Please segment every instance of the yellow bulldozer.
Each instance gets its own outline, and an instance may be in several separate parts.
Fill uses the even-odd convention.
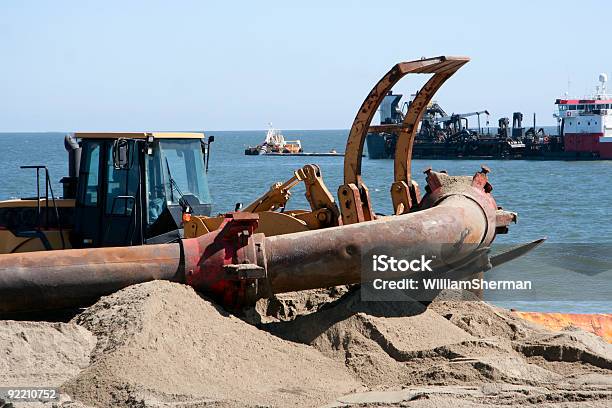
[[[58,249],[125,246],[169,242],[181,238],[182,214],[184,209],[202,216],[210,215],[211,203],[206,174],[207,152],[214,138],[206,139],[202,133],[81,133],[67,134],[65,141],[69,162],[69,175],[61,180],[63,187],[63,198],[57,198],[54,193],[48,170],[43,166],[23,166],[36,172],[37,197],[0,201],[0,253],[8,253]]]
[[[43,166],[22,166],[37,171],[37,197],[0,201],[0,253],[9,253],[76,248],[113,247],[175,242],[183,238],[195,237],[217,229],[223,221],[223,216],[211,217],[211,199],[207,182],[208,152],[214,137],[207,137],[202,133],[145,133],[77,133],[66,135],[65,142],[69,158],[69,176],[62,179],[63,197],[55,198],[48,170]],[[275,183],[268,192],[241,211],[260,214],[258,231],[270,236],[338,225],[340,214],[332,196],[324,184],[318,166],[307,165],[296,171],[291,179],[284,183]],[[300,182],[304,182],[311,210],[276,211],[285,208],[293,187]]]

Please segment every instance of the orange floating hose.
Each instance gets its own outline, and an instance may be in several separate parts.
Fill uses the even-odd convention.
[[[515,315],[521,318],[544,326],[553,330],[561,330],[569,326],[577,327],[601,337],[609,343],[612,343],[612,314],[584,314],[560,313],[525,312],[514,311]]]

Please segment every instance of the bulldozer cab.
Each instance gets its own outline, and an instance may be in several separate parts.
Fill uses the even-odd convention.
[[[72,247],[97,247],[120,246],[170,242],[180,238],[183,213],[209,216],[211,211],[211,201],[206,174],[206,165],[208,144],[201,133],[76,133],[80,154],[75,200],[74,228],[71,237]]]

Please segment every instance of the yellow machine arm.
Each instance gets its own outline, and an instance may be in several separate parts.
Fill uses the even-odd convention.
[[[316,165],[310,164],[295,171],[293,177],[283,183],[278,182],[272,185],[266,193],[244,208],[241,212],[259,213],[259,224],[257,232],[262,232],[269,236],[336,226],[340,225],[341,219],[340,212],[330,192],[323,182],[320,168]],[[217,229],[224,218],[223,216],[215,217],[202,217],[194,216],[184,224],[185,237],[196,237]],[[304,210],[298,210],[276,211],[284,208],[291,196],[290,190],[302,181],[306,190],[305,195],[310,207],[310,211]]]
[[[283,183],[276,183],[272,185],[269,191],[242,210],[244,212],[253,212],[274,211],[285,207],[291,195],[290,189],[296,186],[301,181],[304,183],[306,191],[305,195],[311,207],[311,212],[303,211],[287,211],[288,214],[304,221],[311,228],[319,228],[339,225],[340,213],[331,193],[325,185],[322,178],[319,166],[313,164],[309,164],[295,171],[292,178]]]
[[[271,186],[268,192],[254,201],[242,210],[244,212],[251,212],[274,211],[280,208],[284,208],[291,195],[290,189],[303,180],[302,175],[302,169],[294,172],[294,176],[290,179],[283,183],[277,182]]]

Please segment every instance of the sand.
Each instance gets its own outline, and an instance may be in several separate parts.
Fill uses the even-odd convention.
[[[362,394],[377,404],[387,404],[386,399],[400,390],[408,394],[391,404],[404,404],[417,398],[410,394],[419,390],[436,401],[431,407],[446,400],[457,400],[454,404],[486,402],[490,404],[507,403],[526,405],[548,402],[563,404],[585,401],[606,406],[612,397],[612,347],[600,338],[580,330],[552,332],[516,317],[506,310],[478,301],[457,300],[453,294],[444,294],[426,308],[419,303],[396,302],[392,303],[359,302],[359,292],[355,291],[320,309],[317,313],[300,316],[291,321],[263,324],[269,331],[283,338],[311,345],[326,355],[343,362],[352,375],[361,380],[372,392]],[[503,390],[483,398],[482,388]],[[448,386],[460,391],[449,393]],[[465,396],[465,389],[476,390]]]
[[[551,406],[603,407],[612,404],[612,346],[595,336],[575,328],[555,333],[521,320],[507,311],[478,301],[460,301],[452,292],[426,306],[415,302],[360,302],[358,289],[344,287],[282,295],[262,302],[239,318],[229,314],[185,285],[159,281],[132,286],[102,299],[66,323],[0,321],[0,385],[39,385],[60,386],[64,397],[55,406],[64,408],[101,407],[226,407],[397,406],[420,407]]]
[[[65,384],[63,389],[74,398],[96,406],[137,406],[142,403],[150,405],[176,400],[227,406],[241,405],[308,406],[318,405],[330,400],[340,394],[358,389],[361,385],[345,371],[343,365],[322,355],[310,347],[286,341],[260,330],[229,314],[197,294],[190,287],[167,282],[155,282],[131,287],[103,299],[76,318],[74,322],[88,329],[97,336],[98,342],[92,353],[92,364],[75,378]]]
[[[59,386],[65,381],[75,376],[90,364],[90,354],[96,342],[96,338],[86,329],[76,324],[8,321],[0,321],[0,386],[34,386],[42,384],[55,387]]]

